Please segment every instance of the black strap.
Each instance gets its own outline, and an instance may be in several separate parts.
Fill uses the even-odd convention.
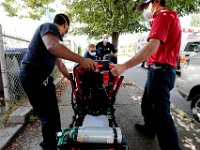
[[[117,131],[115,127],[114,127],[113,126],[114,139],[114,144],[117,144],[117,138],[118,140]]]
[[[76,127],[75,128],[74,134],[74,138],[77,142],[78,133],[78,129],[80,128]]]

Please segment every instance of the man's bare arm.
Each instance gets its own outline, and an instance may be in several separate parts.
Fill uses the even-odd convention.
[[[128,69],[140,63],[141,63],[149,58],[158,48],[160,44],[160,40],[156,39],[150,39],[148,43],[134,56],[128,61],[127,62],[126,61],[124,65],[126,69]]]
[[[64,76],[68,78],[69,80],[69,73],[67,68],[59,57],[58,59],[57,57],[56,64],[59,70],[63,75]]]
[[[83,58],[77,54],[76,54],[71,51],[66,47],[62,44],[60,42],[58,38],[51,33],[46,33],[42,38],[45,45],[48,51],[53,54],[57,57],[65,59],[79,63],[84,60],[83,59]]]
[[[57,57],[72,61],[78,63],[83,67],[90,70],[95,70],[93,69],[97,68],[96,64],[90,59],[89,58],[85,58],[73,52],[66,47],[62,44],[59,41],[58,37],[57,37],[51,33],[46,33],[42,38],[43,41],[48,51]]]

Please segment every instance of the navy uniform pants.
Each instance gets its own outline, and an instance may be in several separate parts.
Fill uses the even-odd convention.
[[[27,70],[28,67],[22,67],[20,73],[20,80],[23,88],[28,97],[29,100],[33,108],[34,113],[38,116],[41,122],[41,127],[43,139],[43,142],[47,145],[53,149],[56,149],[57,142],[56,141],[56,132],[61,131],[61,126],[59,109],[57,103],[56,93],[54,84],[53,83],[53,78],[51,77],[48,78],[48,81],[45,82],[47,84],[44,84],[44,81],[47,78],[41,74],[43,73],[34,72],[31,68],[31,72],[28,68]]]
[[[175,83],[175,79],[176,75],[174,67],[163,67],[161,66],[157,68],[151,68],[151,66],[148,70],[148,75],[145,88],[141,106],[142,112],[142,114],[144,118],[145,125],[146,125],[152,129],[156,134],[159,142],[160,148],[163,150],[180,150],[179,145],[178,137],[175,125],[173,121],[172,117],[170,113],[170,92],[173,88]]]

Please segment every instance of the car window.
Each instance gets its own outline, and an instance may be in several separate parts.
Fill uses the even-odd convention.
[[[200,41],[198,42],[189,42],[186,46],[185,50],[183,51],[190,52],[199,52],[200,42]]]
[[[194,52],[198,50],[198,45],[194,44],[192,44],[191,46],[190,44],[188,51]]]

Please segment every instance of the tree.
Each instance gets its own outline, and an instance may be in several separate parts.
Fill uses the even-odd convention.
[[[84,26],[77,29],[75,33],[82,34],[87,34],[90,36],[97,36],[103,33],[107,33],[112,35],[112,42],[116,47],[118,44],[118,38],[120,34],[136,32],[145,31],[149,28],[149,22],[144,20],[141,13],[136,13],[134,10],[139,4],[138,0],[81,0],[68,0],[65,4],[69,14],[74,20],[74,22],[79,22],[84,24]],[[167,7],[174,10],[177,10],[181,16],[198,11],[199,11],[200,7],[195,7],[200,5],[200,0],[180,0],[179,2],[172,0],[167,0]]]
[[[135,8],[140,4],[139,0],[67,0],[63,0],[62,4],[66,6],[66,12],[70,17],[73,22],[77,22],[81,24],[81,26],[75,27],[73,33],[76,34],[86,34],[92,37],[98,36],[103,33],[107,33],[112,35],[112,42],[116,47],[118,44],[118,38],[120,34],[136,32],[145,31],[149,28],[149,22],[145,21],[141,14],[134,12]],[[19,0],[6,0],[2,5],[8,13],[12,16],[18,16],[20,9],[24,9],[27,8],[27,12],[26,16],[34,19],[38,19],[45,14],[45,10],[49,4],[56,0],[23,0],[25,1]],[[179,13],[180,17],[190,13],[194,13],[200,12],[200,0],[179,0],[178,2],[173,0],[167,0],[167,8],[175,10]],[[47,8],[51,11],[53,11],[53,8]]]
[[[2,5],[4,9],[8,14],[8,16],[12,17],[16,16],[20,18],[30,18],[35,20],[39,20],[42,16],[44,16],[47,11],[49,12],[53,12],[55,11],[54,9],[49,7],[49,4],[53,3],[56,0],[39,0],[41,1],[35,0],[1,0],[4,1],[0,3],[1,7]]]
[[[77,34],[87,34],[91,37],[98,36],[98,37],[104,33],[108,33],[108,34],[112,35],[112,42],[116,47],[118,44],[118,38],[120,34],[132,32],[137,32],[147,30],[146,23],[142,22],[142,18],[141,18],[139,13],[133,13],[133,8],[137,7],[136,2],[135,2],[131,0],[114,0],[116,1],[110,0],[73,0],[69,1],[66,1],[65,6],[66,4],[66,8],[71,8],[67,10],[69,15],[73,18],[73,22],[78,22],[83,24],[85,26],[79,27],[81,28],[76,28],[74,32]]]

